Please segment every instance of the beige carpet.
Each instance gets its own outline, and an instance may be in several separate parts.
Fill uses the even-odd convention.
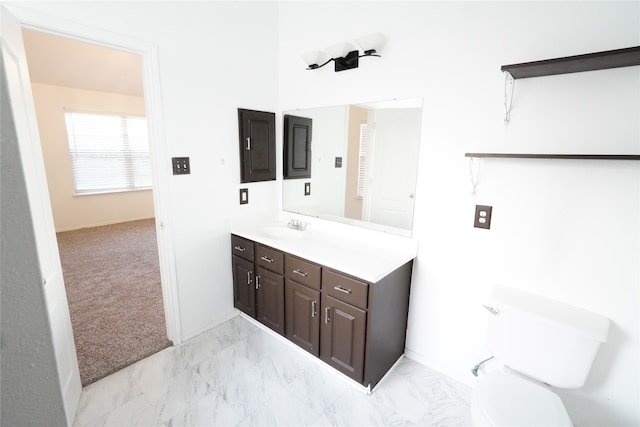
[[[171,345],[166,336],[166,331],[155,229],[155,223],[152,219],[58,233],[57,237],[79,364],[82,384],[85,386]]]

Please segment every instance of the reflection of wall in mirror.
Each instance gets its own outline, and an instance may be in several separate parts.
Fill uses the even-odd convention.
[[[283,206],[286,206],[286,210],[314,216],[323,215],[342,217],[344,213],[344,197],[346,177],[346,167],[335,168],[334,163],[335,157],[343,157],[343,166],[348,158],[344,144],[347,131],[347,106],[327,108],[313,108],[291,113],[312,119],[315,124],[323,122],[323,126],[314,126],[311,144],[312,160],[311,179],[293,179],[283,180]],[[304,196],[304,182],[311,182],[311,195]]]

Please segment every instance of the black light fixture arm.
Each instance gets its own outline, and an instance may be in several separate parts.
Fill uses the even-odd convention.
[[[359,62],[359,58],[366,57],[381,57],[381,55],[376,53],[375,49],[366,50],[363,54],[359,54],[359,50],[354,50],[348,53],[346,56],[338,58],[331,58],[327,60],[327,61],[320,65],[316,64],[312,64],[305,69],[312,70],[321,68],[334,60],[335,66],[335,71],[341,71],[356,68],[358,68]]]
[[[331,58],[327,60],[327,61],[320,65],[316,64],[312,64],[307,67],[306,69],[309,70],[318,69],[323,67],[335,59]]]

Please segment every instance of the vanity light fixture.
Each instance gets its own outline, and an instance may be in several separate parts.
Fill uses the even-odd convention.
[[[358,38],[355,41],[363,52],[362,54],[354,45],[348,42],[341,43],[327,47],[324,51],[318,50],[302,55],[302,58],[308,66],[306,70],[312,70],[322,68],[333,60],[335,72],[357,68],[359,65],[359,58],[366,57],[378,57],[382,56],[378,52],[385,40],[383,35],[379,33],[376,33]]]

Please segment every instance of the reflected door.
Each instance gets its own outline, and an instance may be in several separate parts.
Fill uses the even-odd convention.
[[[415,179],[417,172],[417,165],[416,156],[419,150],[420,136],[421,110],[417,109],[387,109],[375,111],[375,125],[371,146],[368,184],[364,202],[364,214],[366,220],[379,224],[411,230],[414,206]]]

